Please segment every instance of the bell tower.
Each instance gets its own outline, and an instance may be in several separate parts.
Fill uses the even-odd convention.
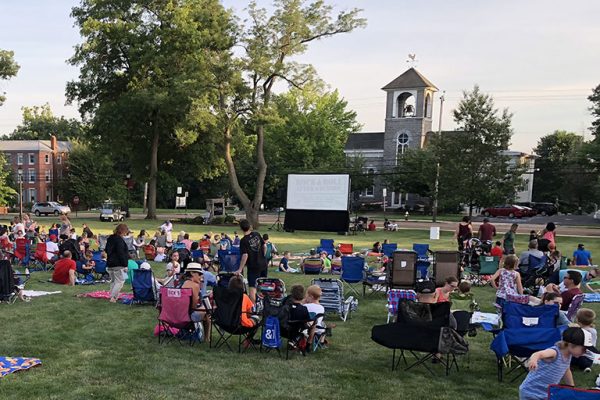
[[[398,156],[402,155],[408,148],[420,148],[424,145],[426,133],[432,131],[433,94],[439,89],[414,68],[410,68],[381,89],[387,93],[384,141],[384,165],[390,167],[394,165]]]

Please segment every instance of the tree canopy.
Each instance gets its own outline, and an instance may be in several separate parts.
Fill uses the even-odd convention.
[[[20,67],[14,60],[14,52],[0,49],[0,80],[7,80],[17,75]],[[0,107],[6,99],[5,93],[0,91]]]
[[[22,108],[23,114],[22,121],[9,136],[2,138],[9,140],[49,140],[52,135],[56,136],[58,140],[62,140],[83,139],[86,132],[84,125],[79,121],[75,119],[66,119],[64,116],[58,117],[54,115],[48,103],[41,106],[25,107]]]

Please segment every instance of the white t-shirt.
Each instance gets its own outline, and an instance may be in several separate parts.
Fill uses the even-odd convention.
[[[313,303],[307,303],[309,304],[304,304],[308,311],[311,317],[313,317],[318,314],[322,314],[326,313],[324,308],[321,304]],[[317,321],[317,324],[319,327],[323,327],[323,317],[319,317]],[[322,333],[326,330],[322,328],[317,328],[316,332]]]
[[[25,228],[23,224],[22,223],[18,223],[13,226],[13,233],[16,234],[20,231],[24,234],[25,232]]]
[[[47,257],[49,260],[57,256],[59,251],[59,247],[57,243],[51,241],[47,241],[46,244]]]

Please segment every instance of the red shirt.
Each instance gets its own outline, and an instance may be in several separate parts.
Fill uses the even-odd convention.
[[[489,240],[491,241],[496,234],[496,230],[495,226],[489,223],[483,223],[479,228],[479,236],[480,240],[485,241]]]
[[[582,294],[582,292],[577,286],[566,291],[561,294],[562,300],[561,310],[565,311],[569,311],[568,310],[573,298],[577,295]]]
[[[503,255],[503,251],[501,247],[499,246],[495,246],[491,249],[490,254],[491,256],[500,257],[504,256]]]
[[[76,263],[72,259],[64,258],[59,260],[55,263],[54,270],[52,276],[52,282],[60,284],[70,284],[69,273],[70,270],[76,271]]]
[[[371,231],[375,231],[376,229],[376,225],[373,223],[372,223],[368,225],[368,230]]]

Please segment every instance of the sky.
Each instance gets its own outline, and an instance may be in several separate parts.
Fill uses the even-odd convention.
[[[337,89],[348,102],[349,108],[355,110],[364,131],[384,131],[385,93],[380,89],[411,66],[406,60],[409,53],[417,54],[416,68],[440,89],[434,101],[434,129],[438,128],[440,91],[446,91],[441,125],[443,130],[455,129],[452,113],[464,90],[470,90],[477,83],[483,92],[491,94],[499,108],[508,108],[513,114],[514,134],[511,149],[530,152],[540,138],[558,129],[572,131],[590,138],[591,119],[587,97],[600,82],[600,24],[596,21],[600,11],[600,0],[557,0],[437,0],[421,1],[389,0],[338,0],[328,2],[338,9],[361,8],[368,23],[367,28],[313,43],[299,61],[313,64],[321,78],[333,89]],[[0,83],[0,90],[6,92],[7,100],[0,108],[0,134],[8,134],[22,121],[21,107],[49,103],[57,116],[78,117],[76,105],[65,105],[65,83],[78,77],[78,69],[67,64],[66,60],[73,54],[73,46],[81,41],[69,13],[78,0],[0,0],[0,48],[14,51],[21,68],[16,78]],[[225,7],[232,8],[242,17],[246,1],[224,0]],[[258,1],[262,5],[269,6],[271,1]]]

